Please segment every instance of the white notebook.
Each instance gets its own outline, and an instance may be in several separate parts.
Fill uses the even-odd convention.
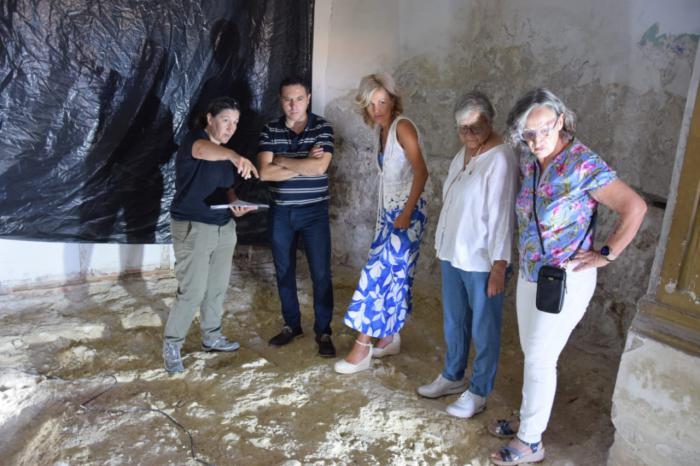
[[[209,206],[212,209],[227,209],[231,207],[247,207],[254,208],[253,210],[265,208],[269,208],[269,205],[265,204],[253,203],[245,201],[239,199],[231,203],[227,204],[217,204]]]

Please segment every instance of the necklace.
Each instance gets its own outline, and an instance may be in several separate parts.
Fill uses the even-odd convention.
[[[474,160],[481,152],[486,142],[485,140],[477,149],[477,150],[470,158],[468,162],[466,160],[467,154],[466,147],[465,150],[465,163],[463,169],[463,171],[467,171],[467,176],[468,175],[472,175],[474,168],[475,167],[471,166]],[[469,170],[468,171],[466,170],[469,166]]]
[[[447,200],[451,189],[457,180],[461,178],[466,171],[467,176],[471,175],[473,171],[473,166],[467,172],[467,167],[471,164],[474,158],[479,155],[486,142],[485,140],[477,149],[476,153],[470,157],[469,162],[467,162],[467,151],[465,146],[464,151],[464,165],[462,169],[452,181],[447,189],[445,196]]]

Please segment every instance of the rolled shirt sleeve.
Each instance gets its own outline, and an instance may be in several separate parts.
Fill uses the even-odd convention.
[[[499,152],[494,154],[495,158],[492,168],[492,172],[487,183],[486,201],[487,221],[487,230],[488,252],[491,264],[499,259],[511,263],[512,242],[515,220],[515,214],[514,205],[517,187],[517,164],[514,156],[508,152]]]

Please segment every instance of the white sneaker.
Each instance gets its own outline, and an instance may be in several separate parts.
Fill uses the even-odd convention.
[[[475,394],[467,390],[453,403],[449,405],[446,409],[448,413],[456,417],[465,418],[469,418],[485,410],[486,398]]]
[[[377,347],[373,347],[373,358],[380,358],[391,355],[396,355],[400,353],[400,348],[401,342],[400,335],[397,333],[393,335],[393,339],[389,344],[382,348]]]
[[[371,344],[369,344],[369,349],[368,353],[365,358],[360,361],[356,364],[353,364],[343,359],[340,360],[335,363],[334,368],[335,372],[342,374],[351,374],[363,371],[371,368],[372,356],[373,352],[373,348]]]
[[[457,381],[451,381],[445,378],[440,374],[432,383],[418,387],[416,392],[420,395],[427,398],[436,398],[450,394],[462,393],[468,388],[468,384],[464,379]]]

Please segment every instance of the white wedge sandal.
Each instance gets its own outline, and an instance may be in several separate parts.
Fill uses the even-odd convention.
[[[400,335],[397,333],[393,335],[393,339],[389,344],[382,348],[376,347],[373,348],[373,358],[381,358],[387,356],[400,354],[400,350],[401,342]]]
[[[334,370],[338,373],[343,374],[351,374],[363,371],[371,368],[371,361],[373,353],[373,345],[370,343],[365,343],[355,340],[356,343],[364,347],[368,347],[369,349],[368,353],[364,358],[356,364],[352,364],[344,359],[337,361],[334,366]]]

